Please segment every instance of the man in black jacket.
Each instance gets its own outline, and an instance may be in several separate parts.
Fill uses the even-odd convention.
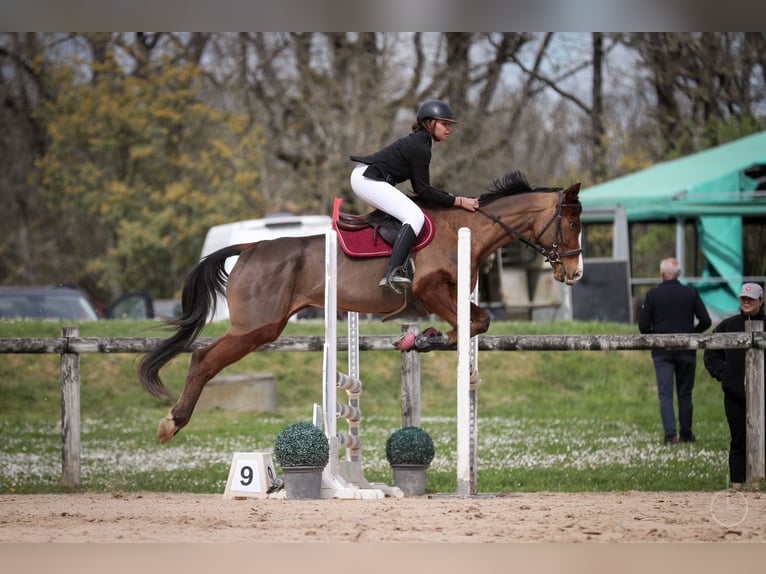
[[[731,437],[729,456],[729,472],[732,489],[741,489],[746,475],[746,402],[744,381],[746,349],[706,349],[703,358],[705,366],[712,377],[721,382],[724,398],[724,406]],[[744,332],[746,323],[752,320],[765,321],[763,291],[760,285],[753,283],[745,283],[740,293],[740,312],[721,321],[713,332]]]
[[[693,286],[680,284],[678,278],[681,274],[681,266],[675,258],[667,258],[660,263],[661,284],[647,293],[642,306],[639,321],[640,333],[701,333],[711,325],[710,316],[698,292]],[[696,350],[674,350],[652,349],[652,357],[657,381],[660,410],[663,426],[665,444],[675,444],[680,440],[676,430],[676,421],[673,401],[674,391],[674,375],[678,401],[678,414],[681,442],[694,442],[696,438],[692,431],[693,404],[692,397],[696,366]]]

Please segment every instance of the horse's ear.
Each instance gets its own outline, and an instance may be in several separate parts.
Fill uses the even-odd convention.
[[[578,197],[579,192],[581,185],[580,181],[579,183],[574,184],[569,187],[564,191],[564,195],[567,201],[576,201]]]

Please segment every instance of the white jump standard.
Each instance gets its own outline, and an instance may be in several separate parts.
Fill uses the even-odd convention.
[[[362,416],[359,399],[363,386],[359,376],[359,344],[358,313],[348,313],[348,342],[349,374],[338,373],[337,366],[337,235],[333,229],[326,233],[325,256],[325,339],[323,365],[323,405],[321,409],[321,416],[317,416],[319,409],[315,404],[315,424],[321,427],[322,423],[330,445],[329,463],[323,472],[321,498],[381,499],[387,495],[400,497],[404,494],[397,488],[382,484],[371,484],[363,477],[362,466],[360,423]],[[348,434],[337,432],[337,421],[339,417],[345,418],[349,426]],[[337,398],[337,388],[346,390],[349,400],[348,404],[338,403]],[[346,461],[339,460],[339,448],[346,448]]]
[[[478,494],[477,466],[478,450],[478,386],[480,382],[478,371],[478,337],[470,337],[471,315],[471,299],[477,300],[477,291],[471,292],[471,230],[467,228],[459,228],[458,236],[457,309],[458,313],[457,366],[457,494],[463,496]]]

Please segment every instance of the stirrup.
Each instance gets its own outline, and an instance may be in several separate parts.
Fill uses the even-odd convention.
[[[405,267],[401,266],[394,269],[383,278],[380,280],[379,285],[381,287],[387,288],[398,294],[403,293],[403,289],[411,288],[412,282]]]

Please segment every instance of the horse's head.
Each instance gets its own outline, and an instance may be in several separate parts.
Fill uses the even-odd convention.
[[[541,243],[545,241],[544,245],[550,245],[548,259],[554,269],[554,277],[557,281],[572,285],[581,279],[583,275],[583,266],[581,242],[582,232],[580,217],[582,209],[578,196],[581,184],[577,183],[564,190],[559,201],[557,221],[552,225],[548,232],[552,238],[546,242],[542,237],[538,239]]]
[[[480,211],[504,230],[505,238],[499,238],[499,244],[505,244],[512,239],[517,239],[538,251],[552,264],[555,280],[571,285],[578,281],[583,275],[580,216],[582,208],[578,198],[580,183],[575,184],[564,190],[557,188],[532,188],[523,173],[516,171],[495,182],[492,190],[480,197]],[[522,208],[515,201],[524,201]],[[491,204],[495,205],[486,209]]]

